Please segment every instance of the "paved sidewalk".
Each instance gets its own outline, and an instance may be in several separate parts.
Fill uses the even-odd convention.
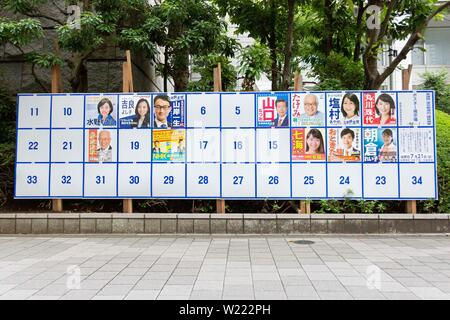
[[[56,236],[34,237],[24,236],[0,237],[0,299],[450,299],[450,238],[441,236],[314,236],[300,237],[266,236],[156,236]],[[292,241],[301,239],[312,240],[314,244],[296,244]]]

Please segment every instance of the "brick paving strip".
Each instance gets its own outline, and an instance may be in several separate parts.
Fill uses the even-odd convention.
[[[0,299],[171,299],[189,299],[193,300],[214,299],[423,299],[450,299],[450,239],[444,235],[330,235],[280,236],[214,235],[183,236],[113,235],[54,235],[39,236],[30,235],[26,236],[0,236]],[[308,240],[314,242],[296,244],[295,240]]]

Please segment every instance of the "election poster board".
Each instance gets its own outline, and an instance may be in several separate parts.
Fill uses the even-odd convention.
[[[437,199],[436,152],[436,136],[434,106],[434,91],[419,90],[415,91],[342,91],[295,92],[147,93],[50,94],[19,94],[17,101],[17,146],[15,176],[15,198],[154,198],[293,199],[342,199],[346,198],[392,200]]]

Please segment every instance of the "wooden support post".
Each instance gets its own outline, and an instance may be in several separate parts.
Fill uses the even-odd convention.
[[[134,91],[133,84],[132,72],[131,55],[129,50],[126,50],[126,62],[123,63],[123,92],[132,92]],[[131,199],[123,199],[123,213],[132,213],[133,211],[133,200]]]
[[[58,93],[62,92],[61,70],[60,66],[58,65],[54,65],[51,69],[51,93]],[[52,199],[52,211],[57,212],[62,212],[63,210],[63,203],[62,199]],[[57,41],[55,41],[54,45],[56,54],[60,53],[59,52],[59,49]]]
[[[218,65],[213,71],[214,77],[214,92],[218,92],[222,91],[222,87],[221,70],[221,65],[219,62]],[[216,212],[219,213],[225,213],[225,200],[221,199],[217,199],[216,202]]]
[[[294,77],[294,91],[302,91],[303,89],[302,75],[301,74],[299,71],[296,71]],[[300,201],[300,205],[298,213],[311,213],[310,202],[306,201]]]
[[[402,70],[402,89],[405,90],[409,90],[410,79],[411,77],[412,66],[413,65],[409,64],[407,69]],[[406,203],[406,213],[416,214],[417,212],[417,205],[416,200],[407,200]]]

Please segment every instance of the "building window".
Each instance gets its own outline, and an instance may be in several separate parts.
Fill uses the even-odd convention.
[[[450,38],[450,28],[428,28],[425,33],[425,46],[426,50],[425,55],[425,64],[430,65],[449,65],[448,53],[450,52],[450,42],[448,41]]]
[[[423,40],[419,40],[414,46],[412,52],[412,64],[415,65],[423,65],[425,64],[424,57],[425,53],[421,48],[425,47],[424,46]]]

